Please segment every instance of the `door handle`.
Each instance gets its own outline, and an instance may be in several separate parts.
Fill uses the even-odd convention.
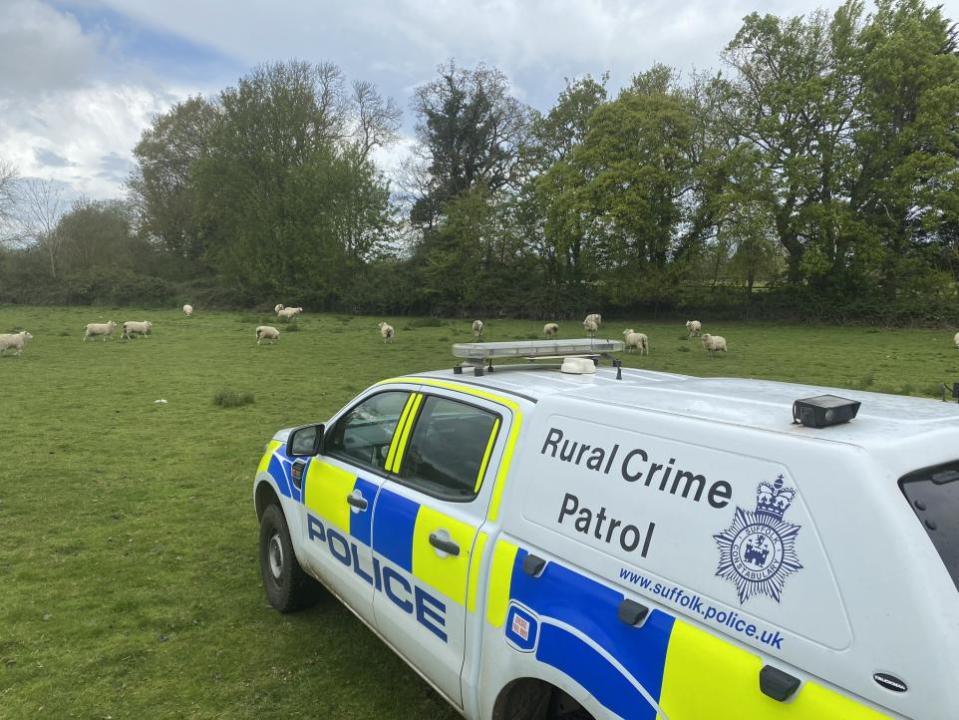
[[[367,509],[369,504],[367,500],[363,497],[359,495],[352,495],[352,494],[347,497],[347,503],[352,506],[362,511]]]
[[[431,533],[429,537],[430,544],[435,548],[444,552],[452,556],[458,556],[460,552],[459,545],[451,540],[443,538],[435,533]]]

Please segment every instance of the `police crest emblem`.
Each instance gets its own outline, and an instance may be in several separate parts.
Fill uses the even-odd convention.
[[[729,528],[714,536],[721,554],[716,575],[732,582],[736,585],[741,605],[756,595],[766,595],[779,602],[787,577],[802,569],[794,546],[801,526],[785,522],[783,516],[791,505],[796,493],[795,489],[786,487],[781,474],[773,483],[763,482],[758,485],[756,509],[752,511],[737,507],[733,521]]]

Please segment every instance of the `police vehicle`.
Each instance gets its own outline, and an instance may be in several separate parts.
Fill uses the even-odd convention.
[[[622,342],[583,340],[456,345],[453,352],[463,361],[452,369],[383,380],[359,395],[326,423],[283,430],[274,435],[257,469],[254,488],[263,580],[272,606],[285,613],[315,602],[321,582],[467,718],[534,720],[549,718],[637,718],[647,720],[871,720],[879,718],[959,719],[959,414],[955,406],[924,400],[755,380],[709,379],[627,369],[596,360],[622,348]]]

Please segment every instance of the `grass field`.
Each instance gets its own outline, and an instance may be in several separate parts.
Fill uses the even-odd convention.
[[[251,500],[252,475],[266,440],[280,427],[325,419],[365,386],[388,376],[452,365],[449,344],[470,339],[469,322],[395,318],[396,344],[383,346],[373,318],[305,315],[275,346],[256,347],[253,327],[273,317],[249,313],[203,313],[187,320],[180,313],[114,309],[0,307],[0,333],[26,328],[36,336],[21,358],[0,356],[0,718],[454,718],[456,714],[342,607],[330,600],[305,613],[283,617],[267,606],[257,567],[257,527]],[[725,324],[707,329],[727,336],[730,353],[710,361],[698,342],[685,340],[683,325],[631,321],[608,324],[612,336],[630,326],[651,336],[651,357],[623,356],[627,364],[691,374],[759,377],[932,396],[943,381],[959,380],[959,357],[950,332]],[[154,337],[137,341],[81,342],[85,323],[108,320],[153,319]],[[488,323],[488,340],[523,339],[536,336],[541,322],[495,321]],[[234,408],[214,404],[214,395],[242,398]],[[562,336],[580,336],[569,321]],[[244,392],[253,394],[253,404],[241,404]]]

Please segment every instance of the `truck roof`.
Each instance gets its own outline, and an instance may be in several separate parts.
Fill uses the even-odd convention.
[[[563,373],[556,367],[529,364],[501,366],[481,376],[447,370],[428,372],[412,376],[447,380],[511,394],[533,402],[555,397],[577,403],[626,407],[751,428],[759,430],[861,446],[886,445],[941,429],[959,430],[959,405],[921,398],[755,379],[725,378],[703,378],[669,373],[622,368],[622,380],[617,380],[615,368],[599,367],[595,374],[576,375]],[[793,401],[827,393],[862,402],[857,418],[846,424],[822,428],[813,428],[791,423]]]

